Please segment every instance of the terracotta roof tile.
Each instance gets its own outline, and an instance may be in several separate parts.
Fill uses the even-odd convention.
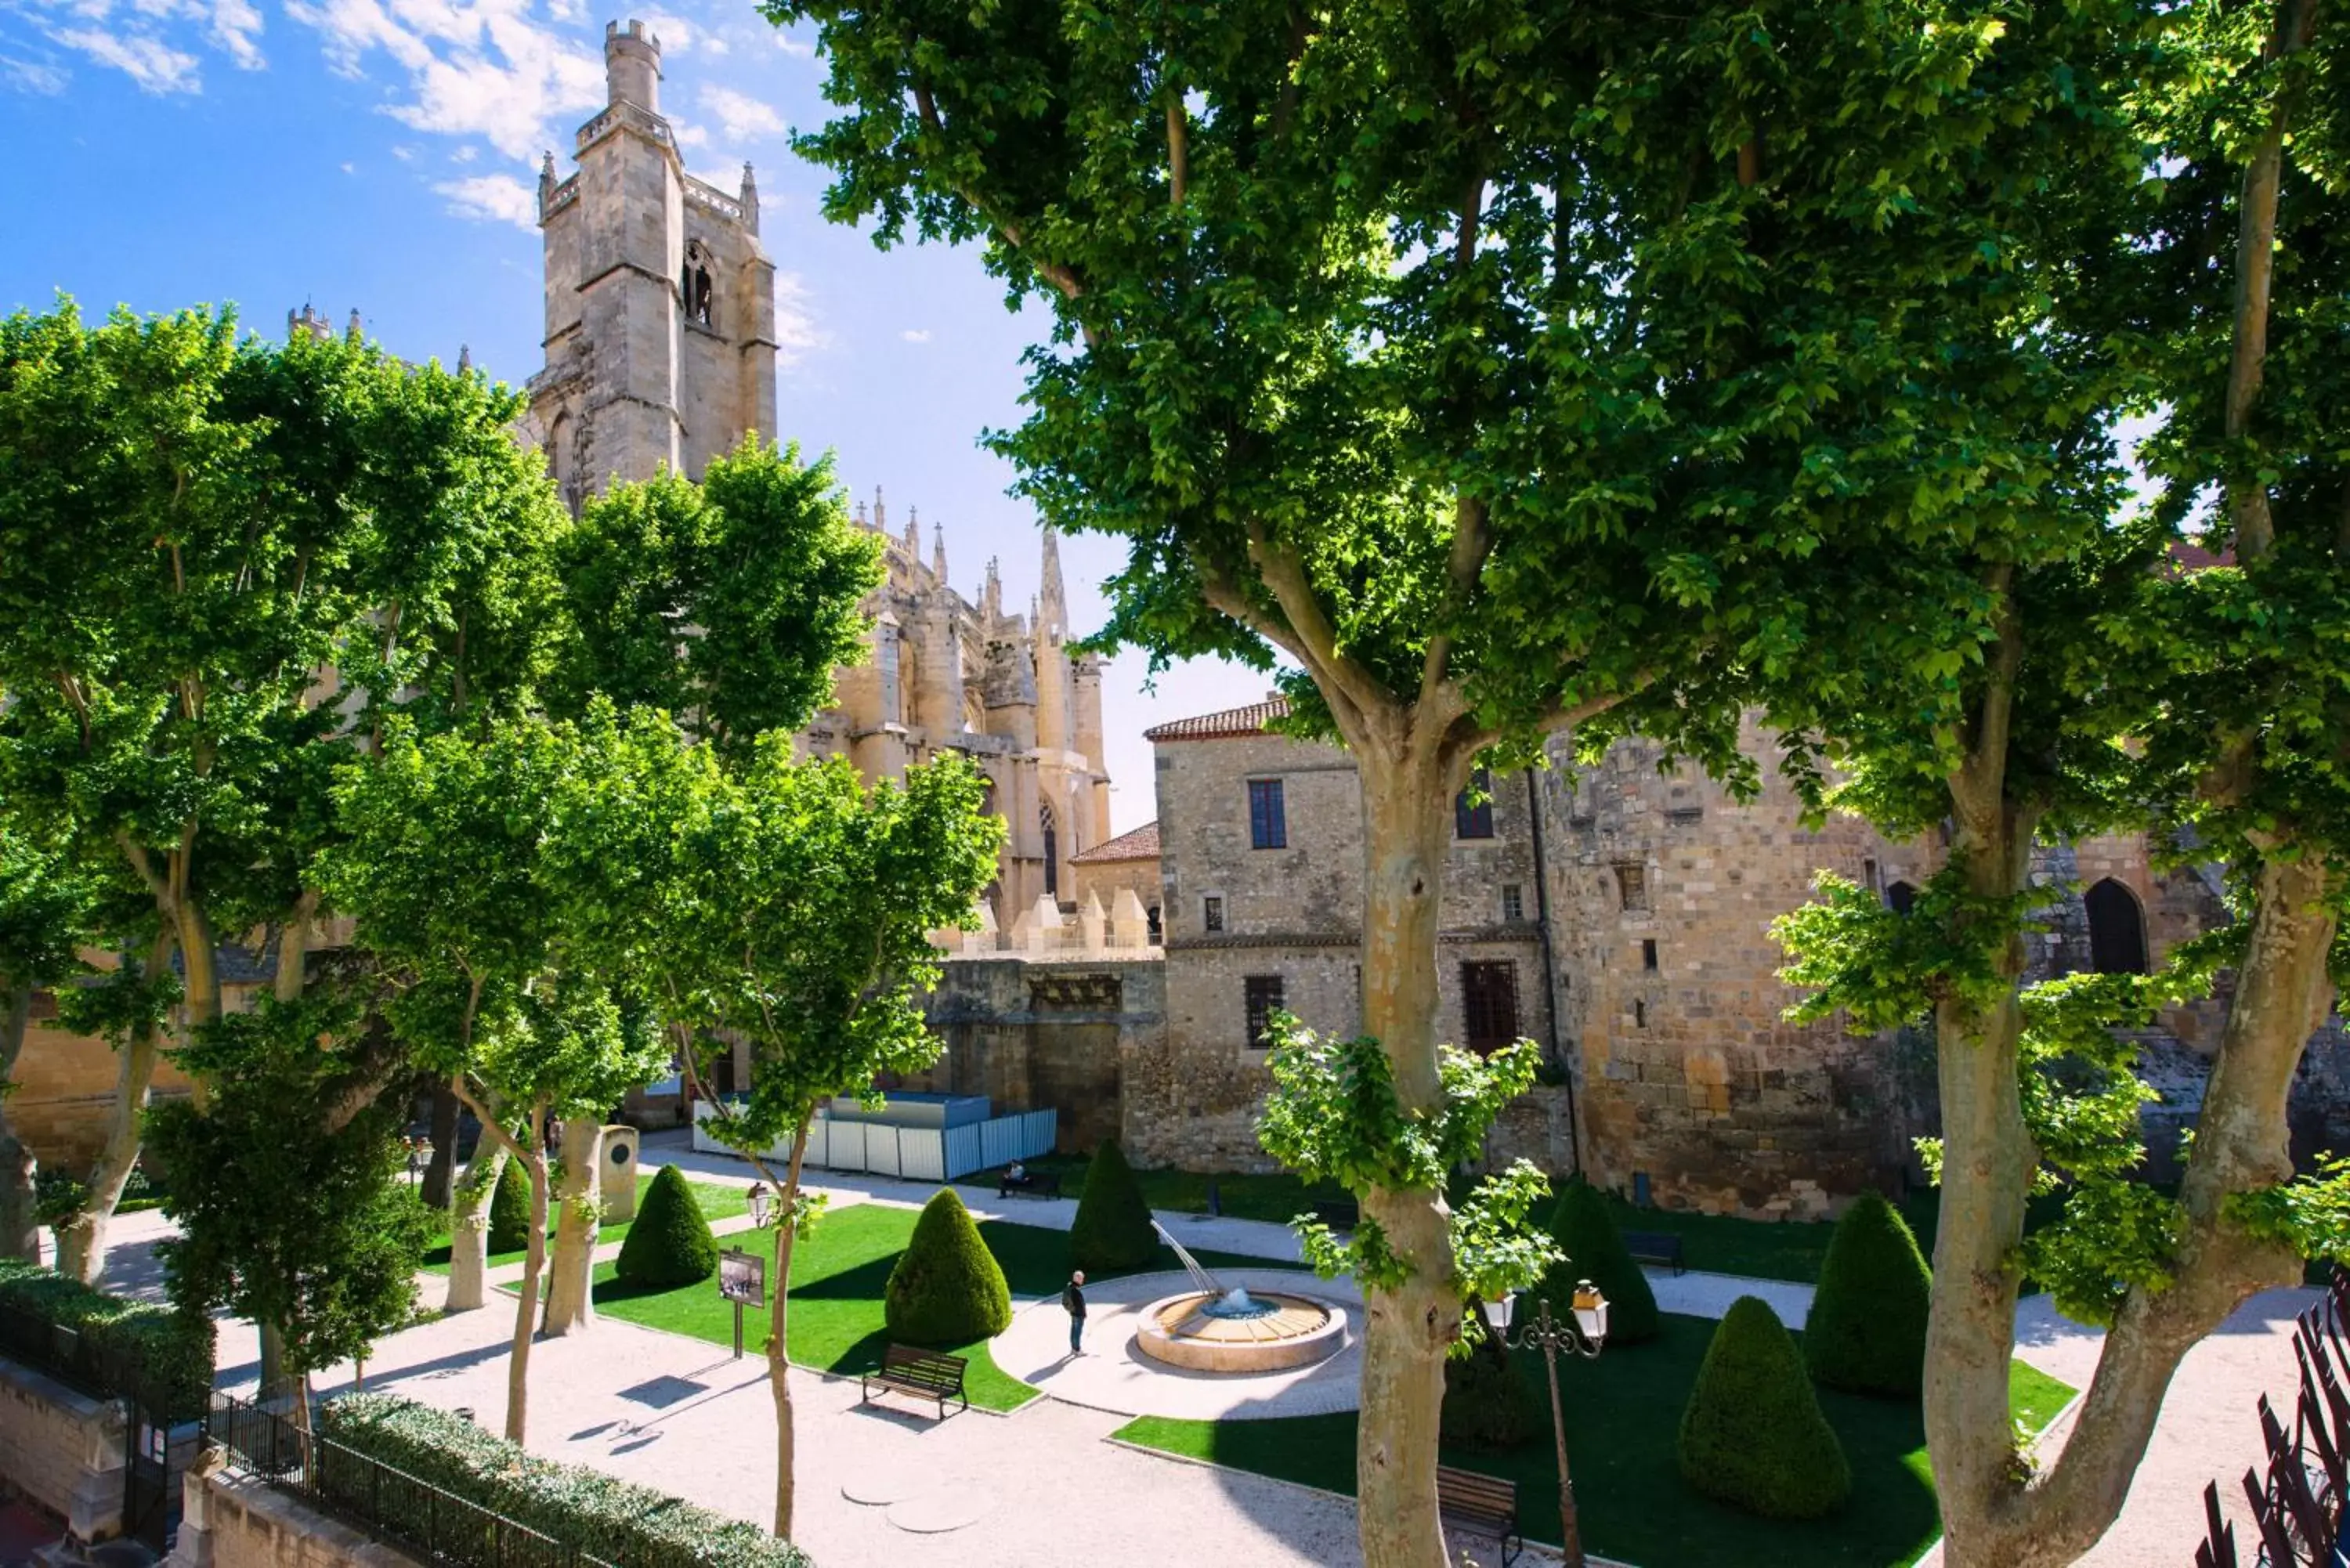
[[[1126,834],[1116,837],[1072,857],[1071,865],[1084,865],[1155,859],[1160,857],[1159,826],[1154,821]]]
[[[1265,732],[1267,722],[1287,715],[1291,708],[1287,699],[1276,697],[1254,704],[1173,722],[1147,731],[1143,738],[1153,742],[1172,740],[1191,740],[1247,735]]]

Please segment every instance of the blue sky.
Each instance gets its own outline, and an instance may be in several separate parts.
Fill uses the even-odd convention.
[[[286,310],[308,302],[340,324],[356,306],[369,334],[402,358],[454,359],[462,345],[493,375],[518,384],[539,367],[543,310],[534,192],[539,152],[555,148],[566,173],[572,131],[603,102],[602,14],[567,0],[0,0],[0,210],[11,217],[0,252],[0,309],[44,308],[61,289],[92,310],[233,302],[256,331],[282,332]],[[989,556],[1001,556],[1007,606],[1024,605],[1037,583],[1037,535],[1028,510],[1004,493],[1010,470],[973,443],[981,429],[1017,422],[1020,351],[1031,336],[970,250],[876,250],[865,235],[820,220],[821,173],[789,152],[786,130],[820,122],[822,68],[807,41],[770,27],[744,0],[641,15],[664,41],[663,103],[695,174],[731,190],[746,159],[757,167],[764,243],[777,265],[785,362],[780,380],[779,433],[810,450],[835,449],[842,479],[863,500],[884,485],[895,525],[911,506],[945,526],[951,578],[974,598]],[[1144,694],[1142,659],[1124,655],[1104,681],[1116,830],[1150,819],[1149,724],[1258,699],[1268,683],[1255,672],[1213,664],[1172,670]],[[1116,542],[1083,536],[1063,544],[1073,622],[1089,631],[1102,614],[1095,586],[1120,559]]]

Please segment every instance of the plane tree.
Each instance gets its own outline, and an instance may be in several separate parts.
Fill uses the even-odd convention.
[[[1978,473],[1911,330],[1944,283],[1983,265],[1979,236],[1938,218],[1991,126],[1968,84],[1999,41],[2005,12],[1967,2],[1785,8],[1379,0],[1335,5],[965,7],[941,0],[769,0],[772,22],[815,25],[837,116],[797,144],[833,172],[827,215],[871,225],[878,243],[970,242],[1044,328],[1029,352],[1026,422],[993,438],[1051,523],[1126,540],[1103,639],[1174,657],[1294,659],[1292,728],[1339,739],[1354,755],[1365,800],[1364,1030],[1387,1058],[1394,1114],[1342,1138],[1362,1201],[1367,1314],[1357,1462],[1363,1553],[1372,1568],[1443,1561],[1433,1480],[1445,1353],[1460,1334],[1463,1297],[1444,1194],[1405,1144],[1451,1122],[1468,1081],[1446,1076],[1436,1039],[1438,899],[1454,799],[1478,763],[1526,763],[1565,726],[1590,745],[1639,728],[1746,787],[1736,721],[1755,680],[1797,668],[1881,582],[1883,547],[1938,529]],[[1907,640],[1918,659],[1953,658],[1978,635],[1981,597],[1942,573],[1921,576]]]
[[[1845,684],[1841,711],[1811,711],[1850,771],[1840,798],[1897,832],[1947,823],[1950,860],[1904,919],[1846,885],[1783,924],[1813,1016],[1841,1007],[1868,1027],[1931,1015],[1939,1050],[1940,1216],[1924,1395],[1927,1432],[1953,1568],[2069,1563],[2117,1516],[2181,1356],[2254,1291],[2298,1280],[2303,1260],[2350,1247],[2340,1168],[2294,1177],[2286,1113],[2295,1067],[2336,996],[2350,826],[2342,742],[2350,676],[2339,651],[2350,560],[2349,248],[2340,216],[2350,153],[2336,82],[2350,54],[2350,17],[2296,0],[2237,8],[2093,5],[2038,16],[2011,41],[2080,121],[2039,155],[2017,146],[2001,164],[2011,265],[2028,306],[1975,356],[1994,372],[1968,399],[2022,431],[2036,412],[2054,484],[2017,506],[1987,494],[1979,526],[1952,534],[1942,564],[1977,576],[1991,613],[1978,655],[1936,681],[1889,660]],[[2159,857],[2220,867],[2234,923],[2172,951],[2154,975],[2082,974],[2025,987],[2026,940],[2049,891],[2032,885],[2035,842],[2111,828],[2146,835]],[[2176,1192],[2143,1181],[2130,1029],[2208,992],[2220,970],[2234,971],[2212,1072]],[[2106,1327],[2106,1349],[2063,1449],[2035,1467],[2003,1428],[2017,1294],[2028,1272],[2072,1315]],[[2147,421],[2137,457],[2153,492],[2143,505],[2123,505],[2112,421],[2129,412]],[[2064,1194],[2060,1218],[2027,1238],[2025,1203],[2042,1189]],[[1971,313],[1956,301],[1944,324],[1963,335]]]
[[[239,335],[234,313],[200,308],[150,317],[121,311],[93,324],[67,300],[44,315],[19,311],[0,325],[0,790],[43,811],[84,855],[108,857],[144,892],[140,971],[180,975],[178,1037],[182,1044],[221,1014],[217,943],[275,930],[279,997],[299,997],[317,907],[307,867],[330,825],[330,784],[395,708],[432,728],[521,704],[542,661],[546,540],[566,522],[548,483],[506,433],[519,400],[475,375],[400,364],[354,336],[269,343]],[[63,1267],[88,1278],[103,1256],[103,1229],[139,1152],[137,1124],[163,1042],[142,1030],[128,1044],[107,1139],[80,1211],[60,1230]]]

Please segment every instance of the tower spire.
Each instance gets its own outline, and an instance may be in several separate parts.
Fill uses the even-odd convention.
[[[1040,596],[1036,628],[1057,638],[1065,636],[1066,629],[1066,610],[1065,592],[1058,554],[1056,531],[1047,524],[1043,530]]]
[[[934,522],[934,535],[932,563],[933,575],[942,586],[948,581],[948,564],[942,525]]]
[[[908,522],[903,538],[903,545],[910,560],[919,560],[920,542],[919,533],[918,508],[910,507]]]

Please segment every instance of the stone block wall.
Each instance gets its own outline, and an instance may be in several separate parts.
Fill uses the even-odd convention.
[[[12,1079],[6,1112],[18,1135],[43,1166],[84,1170],[97,1158],[106,1137],[120,1067],[120,1056],[105,1041],[36,1024],[27,1032]],[[191,1091],[188,1081],[165,1056],[156,1071],[152,1092],[155,1098],[185,1097]],[[54,1018],[53,1002],[46,1009]]]
[[[67,1519],[70,1532],[84,1542],[106,1539],[120,1533],[126,1475],[126,1409],[120,1401],[95,1401],[30,1368],[0,1358],[0,1480]]]
[[[1156,958],[1027,960],[1010,957],[951,959],[929,1002],[929,1022],[947,1045],[937,1064],[922,1074],[906,1075],[899,1085],[910,1090],[988,1096],[998,1112],[1051,1108],[1058,1111],[1058,1145],[1064,1151],[1088,1151],[1123,1127],[1126,1086],[1123,1063],[1130,1052],[1163,1033],[1165,966]]]
[[[172,1555],[164,1561],[172,1568],[421,1568],[420,1560],[370,1539],[363,1532],[315,1511],[297,1499],[252,1477],[222,1469],[215,1458],[192,1468],[183,1480],[183,1519]]]

